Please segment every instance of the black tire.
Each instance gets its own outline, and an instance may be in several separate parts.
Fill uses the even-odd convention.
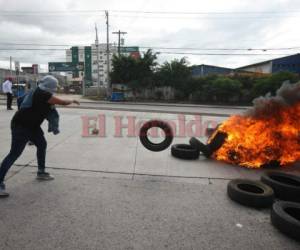
[[[139,137],[141,142],[144,147],[151,151],[157,152],[162,151],[169,147],[170,146],[172,142],[174,137],[172,129],[168,123],[163,121],[157,120],[152,120],[143,124],[142,128],[140,130]],[[157,127],[162,129],[164,132],[166,137],[165,138],[161,143],[154,143],[149,140],[148,137],[147,133],[149,129],[154,128],[152,127]]]
[[[192,160],[190,159],[195,159],[199,158],[199,154],[200,154],[199,150],[195,149],[195,148],[188,144],[173,144],[171,148],[171,152],[172,156],[177,157],[175,158],[185,159]]]
[[[213,133],[218,129],[221,124],[220,122],[215,128],[207,128],[206,127],[205,134],[209,139]]]
[[[208,138],[215,132],[217,128],[206,128],[205,133],[205,134]]]
[[[271,206],[273,202],[274,198],[274,192],[270,187],[259,181],[255,181],[246,179],[236,179],[232,180],[228,183],[227,190],[227,194],[232,200],[237,202],[243,205],[258,208],[263,208]]]
[[[199,140],[194,137],[192,137],[189,141],[190,145],[199,151],[201,151],[205,157],[209,158],[210,157],[212,153],[208,146],[209,145],[206,145]]]
[[[290,237],[294,238],[298,241],[300,241],[300,203],[282,201],[278,201],[273,204],[271,212],[271,221],[274,226],[283,233]]]
[[[275,171],[268,171],[270,172],[265,172],[261,177],[261,181],[270,186],[274,191],[276,197],[282,200],[289,201],[293,201],[300,202],[300,177],[295,175],[289,174],[283,172]]]

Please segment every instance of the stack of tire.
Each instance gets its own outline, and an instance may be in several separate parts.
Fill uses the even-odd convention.
[[[247,179],[234,179],[229,182],[227,188],[227,194],[232,200],[246,206],[260,208],[272,207],[271,212],[271,222],[281,232],[299,241],[300,241],[300,176],[285,173],[276,171],[270,171],[263,174],[260,181],[256,181]],[[152,120],[145,123],[141,128],[139,137],[142,144],[149,150],[156,152],[162,151],[169,147],[173,141],[174,135],[172,129],[168,123],[160,120]],[[218,145],[206,145],[194,137],[190,139],[189,144],[176,144],[171,146],[171,153],[173,157],[184,159],[195,159],[199,158],[200,152],[207,158],[217,149]],[[164,140],[160,143],[154,143],[149,140],[147,132],[153,127],[157,127],[163,130],[166,136]],[[216,129],[211,129],[210,134]]]
[[[162,151],[168,148],[171,144],[173,140],[174,136],[172,129],[168,123],[164,121],[160,120],[151,120],[145,123],[144,123],[140,130],[139,135],[140,141],[144,147],[151,151],[156,152]],[[206,157],[210,156],[205,145],[195,138],[190,138],[190,144],[176,144],[172,145],[171,149],[171,153],[174,157],[187,160],[198,159],[201,151]],[[153,143],[148,137],[148,132],[152,127],[157,127],[163,130],[165,134],[165,138],[162,142],[158,143]]]
[[[213,151],[209,149],[208,145],[206,145],[194,137],[193,137],[189,140],[189,144],[176,144],[172,145],[171,150],[172,157],[173,156],[177,158],[189,160],[198,159],[201,154],[202,154],[207,158],[211,157],[212,152]]]
[[[271,171],[263,174],[260,181],[256,181],[247,179],[234,179],[229,182],[227,188],[227,194],[232,200],[246,206],[260,208],[272,207],[271,212],[271,222],[281,232],[299,241],[300,241],[300,176],[285,173],[276,171]],[[168,123],[160,120],[152,120],[145,123],[140,130],[140,140],[144,147],[155,152],[163,151],[170,146],[173,140],[174,136],[172,129]],[[199,158],[200,152],[207,158],[216,150],[219,145],[206,145],[194,137],[190,139],[189,144],[178,144],[172,145],[171,150],[172,156],[182,159],[195,159]],[[149,140],[147,132],[153,127],[157,127],[162,129],[167,137],[160,143],[154,143]],[[215,129],[211,129],[208,133],[213,133]]]
[[[258,208],[264,208],[271,207],[271,222],[277,229],[286,235],[299,241],[300,241],[300,176],[277,171],[270,171],[262,174],[260,181],[245,179],[234,179],[229,182],[227,188],[227,194],[232,200],[246,206]]]
[[[164,121],[160,120],[151,120],[145,123],[144,123],[140,130],[139,134],[140,140],[143,146],[149,150],[155,152],[163,151],[164,150],[170,146],[173,140],[174,136],[172,129],[168,123]],[[195,159],[199,158],[200,153],[199,149],[198,149],[193,146],[189,144],[174,144],[171,148],[171,153],[174,157],[182,159]],[[162,142],[158,143],[152,143],[148,137],[148,132],[152,127],[157,127],[163,130],[165,134],[165,138]]]

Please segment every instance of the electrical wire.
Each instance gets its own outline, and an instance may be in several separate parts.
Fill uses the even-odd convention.
[[[277,54],[257,53],[214,53],[204,53],[184,52],[180,52],[160,51],[155,51],[156,53],[161,54],[169,54],[188,55],[197,55],[216,56],[258,56],[265,55],[263,56],[269,55],[267,56],[276,55],[289,55],[287,54]],[[65,51],[65,49],[57,49],[42,48],[38,49],[36,48],[10,48],[8,49],[0,48],[0,51]]]
[[[46,48],[0,48],[0,51],[64,51],[67,49],[62,49],[58,48],[54,49]]]
[[[271,48],[239,48],[208,48],[186,47],[171,47],[149,46],[137,46],[141,49],[163,50],[188,50],[209,51],[269,51],[290,50],[299,50],[300,46],[287,47]],[[0,46],[4,45],[13,46],[25,46],[56,47],[74,47],[72,46],[82,47],[87,46],[84,44],[78,45],[64,44],[53,44],[31,43],[5,43],[0,42]],[[29,49],[28,47],[28,50],[66,50],[62,48],[53,49],[47,48],[40,48],[42,49],[35,48]],[[7,50],[27,50],[27,48],[20,48],[7,48]],[[0,48],[0,50],[6,50],[6,48]],[[125,46],[128,47],[136,47],[134,46]]]
[[[145,49],[158,49],[177,50],[196,50],[203,51],[207,50],[208,51],[241,51],[265,51],[272,50],[270,51],[283,50],[293,50],[300,49],[300,46],[296,47],[277,48],[200,48],[182,47],[154,47],[148,46],[150,47],[145,46],[141,46],[138,48]]]
[[[168,54],[185,55],[193,55],[210,56],[287,56],[291,54],[271,54],[253,53],[249,54],[235,53],[201,53],[183,52],[167,52],[157,51],[158,54]]]
[[[270,11],[202,11],[198,12],[192,11],[152,11],[130,10],[118,10],[112,9],[108,10],[100,9],[94,9],[92,10],[52,10],[54,11],[48,10],[29,11],[7,10],[2,10],[1,9],[0,14],[67,14],[72,13],[76,14],[81,13],[96,13],[108,11],[114,13],[124,13],[153,14],[157,14],[188,15],[210,15],[239,14],[243,15],[248,14],[267,14],[272,15],[281,14],[300,13],[300,10],[292,10]]]
[[[296,13],[300,13],[300,10],[296,10],[268,11],[204,11],[198,12],[190,11],[192,12],[184,11],[147,11],[129,10],[110,10],[111,12],[124,13],[133,13],[152,14],[173,14],[178,15],[176,14],[189,15],[205,15],[210,14],[215,15],[234,14],[243,14],[241,15],[248,14],[283,14]]]
[[[236,19],[243,20],[256,19],[254,20],[261,19],[272,19],[281,17],[288,18],[300,18],[300,16],[293,15],[289,15],[265,16],[218,16],[148,16],[140,15],[137,17],[147,19],[186,19],[184,20],[210,19],[219,20],[217,19],[226,20],[231,20]],[[119,18],[135,18],[136,16],[125,15],[121,15],[111,14],[110,16],[116,17]]]
[[[107,10],[113,13],[109,15],[111,16],[119,18],[130,18],[171,19],[224,19],[228,20],[233,19],[266,19],[283,17],[288,18],[299,18],[300,16],[290,14],[299,14],[300,10],[273,11],[219,11],[186,12],[188,11],[152,11],[130,10]],[[13,16],[17,17],[28,16],[45,16],[49,17],[54,16],[87,15],[91,15],[91,13],[99,14],[104,17],[105,10],[100,9],[96,10],[66,10],[42,11],[28,11],[0,10],[0,16]]]

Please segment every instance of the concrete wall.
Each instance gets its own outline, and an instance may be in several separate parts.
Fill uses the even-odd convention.
[[[153,100],[166,100],[166,101],[174,99],[175,93],[174,89],[171,87],[158,87],[150,89],[145,89],[140,92],[133,93],[132,91],[126,91],[125,94],[125,99],[130,100],[138,99]]]
[[[114,84],[112,85],[113,91],[119,92],[123,92],[126,100],[144,99],[153,100],[173,100],[175,95],[175,90],[171,87],[160,87],[144,89],[138,92],[137,91],[133,92],[131,89],[130,90],[126,84]]]
[[[85,96],[97,96],[98,94],[98,88],[96,86],[92,86],[90,87],[85,89]],[[104,87],[101,87],[100,90],[100,98],[102,98],[106,97],[107,91],[108,90]]]

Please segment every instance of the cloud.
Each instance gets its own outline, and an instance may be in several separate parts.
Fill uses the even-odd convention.
[[[94,24],[98,24],[100,42],[106,42],[106,32],[104,12],[69,13],[63,12],[69,10],[124,10],[180,12],[219,12],[214,15],[156,14],[115,12],[110,11],[110,31],[122,30],[128,32],[124,37],[127,45],[162,47],[230,48],[256,48],[297,46],[300,36],[296,23],[299,21],[296,13],[281,14],[276,12],[283,11],[300,10],[300,3],[295,0],[267,0],[261,1],[257,0],[247,1],[233,0],[229,1],[211,0],[206,2],[193,0],[183,2],[178,0],[125,1],[115,0],[108,1],[98,0],[82,1],[76,0],[44,1],[32,0],[22,1],[12,0],[8,1],[0,0],[0,11],[14,11],[14,15],[0,15],[0,25],[1,43],[9,42],[16,43],[69,44],[84,44],[88,45],[94,42],[95,37]],[[189,61],[193,64],[210,64],[228,67],[236,67],[280,56],[213,56],[187,55]],[[5,62],[10,55],[22,62],[46,64],[50,61],[62,61],[65,56],[65,51],[6,51],[0,50],[0,60]],[[170,55],[162,54],[158,57],[160,62],[183,57],[183,55]],[[110,34],[110,42],[117,42],[117,36]],[[240,12],[240,14],[225,14],[220,12]],[[0,49],[13,48],[6,45],[0,45]],[[197,53],[206,52],[217,53],[222,51],[197,51]],[[271,13],[246,13],[253,11]],[[297,51],[285,51],[291,53]]]

